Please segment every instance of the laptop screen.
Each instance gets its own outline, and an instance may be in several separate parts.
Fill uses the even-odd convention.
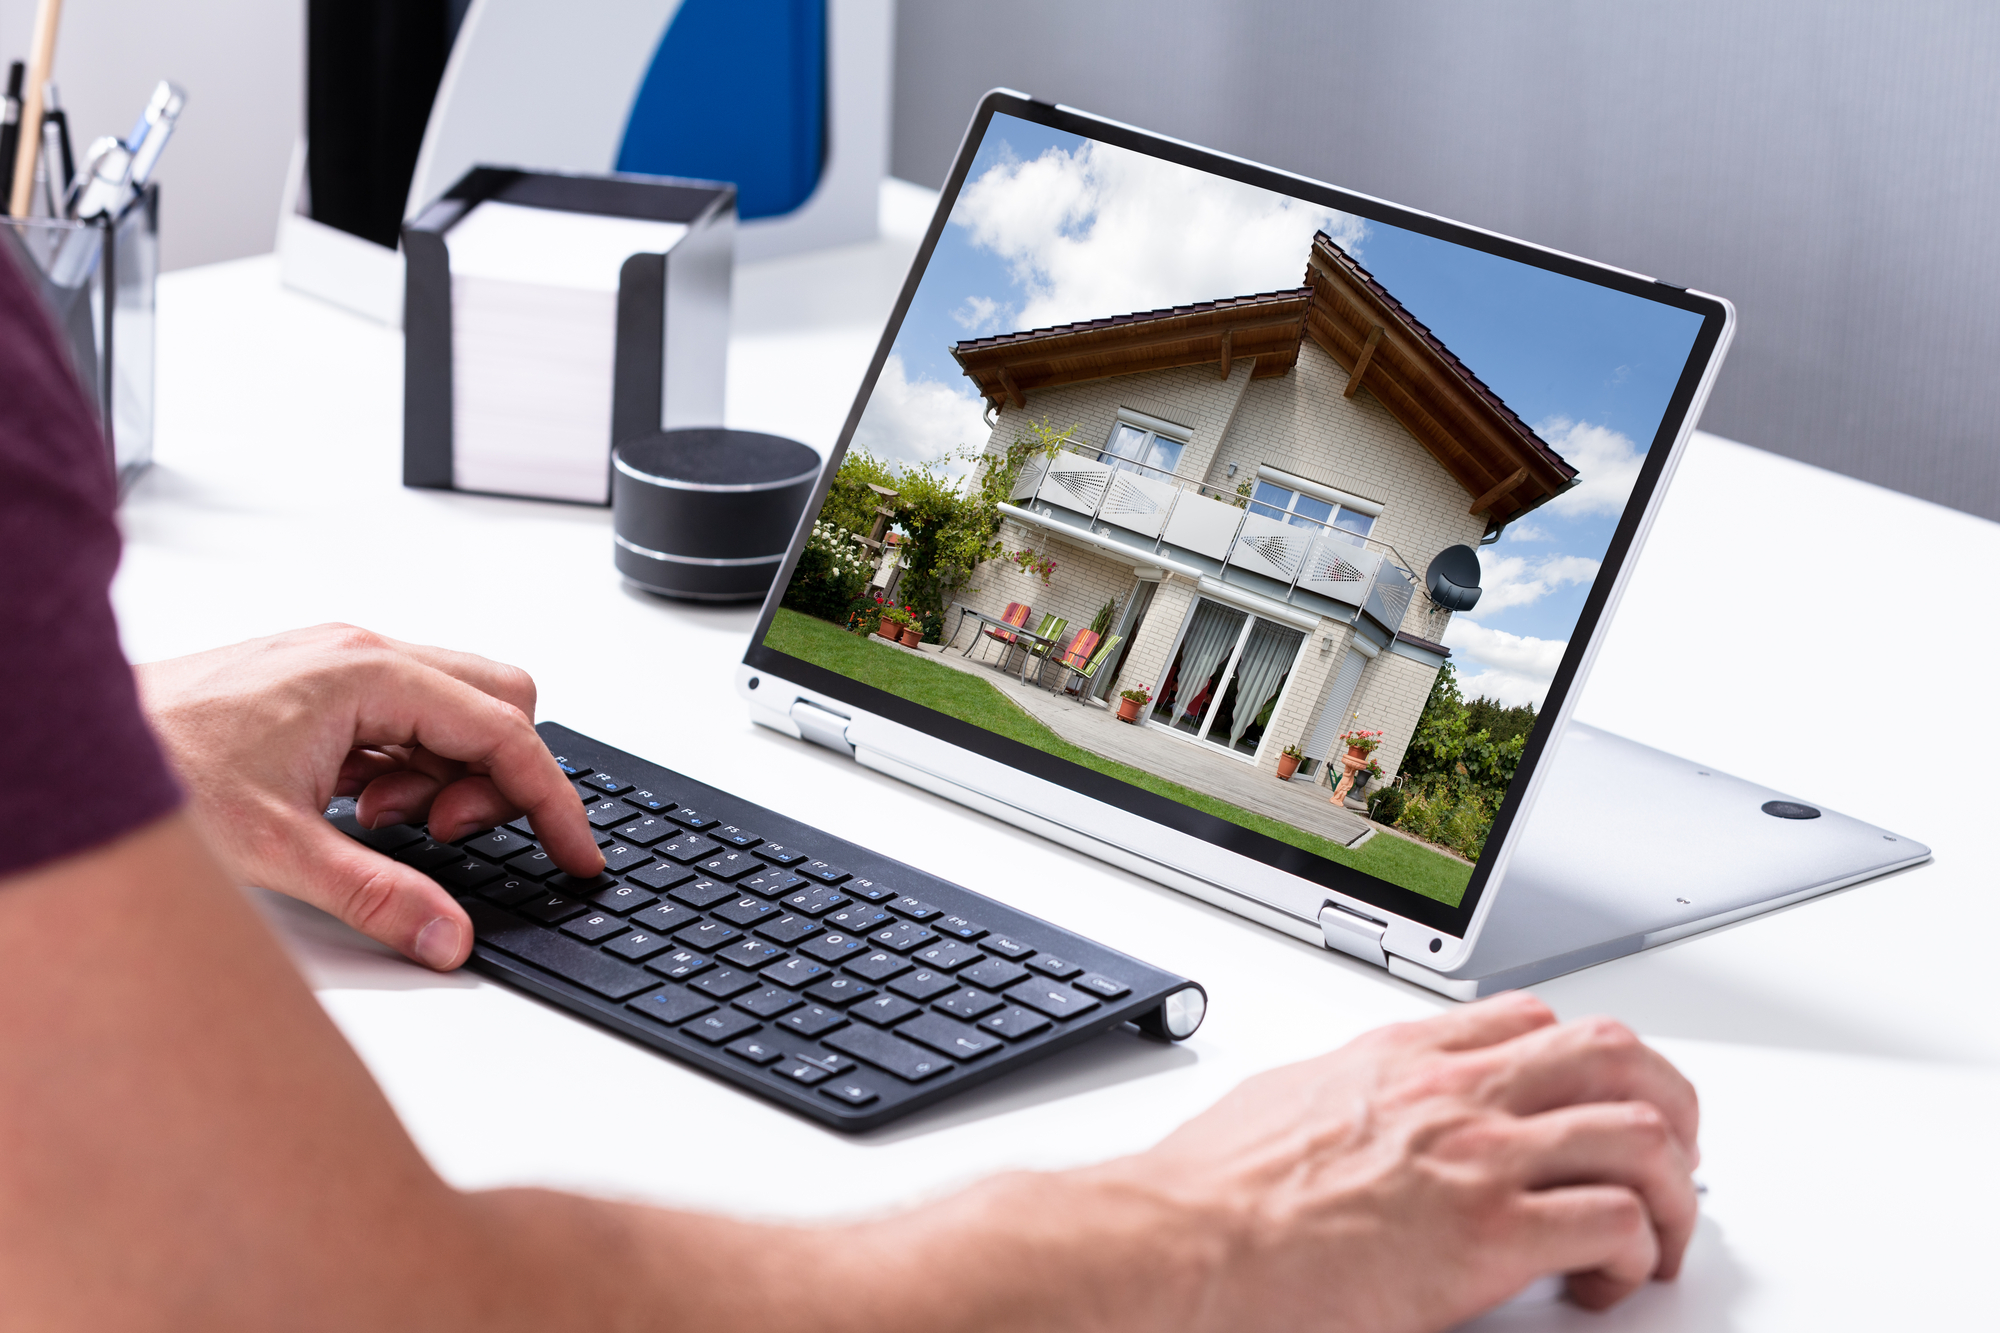
[[[1558,703],[1722,324],[1717,302],[1032,103],[989,104],[971,135],[813,518],[748,660],[810,684],[844,677],[843,697],[1112,803],[1448,929],[1465,921],[1479,865],[1546,733],[1536,725]]]

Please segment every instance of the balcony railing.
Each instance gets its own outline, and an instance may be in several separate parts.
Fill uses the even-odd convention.
[[[1021,507],[1063,512],[1063,521],[1112,537],[1138,551],[1199,558],[1196,563],[1212,563],[1219,578],[1306,608],[1317,598],[1364,610],[1391,633],[1399,629],[1419,584],[1409,565],[1392,546],[1302,515],[1281,514],[1240,494],[1192,482],[1157,468],[1066,447],[1053,456],[1034,454],[1025,465],[1012,490],[1011,501]]]

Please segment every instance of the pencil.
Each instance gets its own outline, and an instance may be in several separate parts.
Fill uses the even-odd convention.
[[[19,139],[8,213],[16,217],[26,217],[31,200],[36,159],[42,142],[41,123],[45,85],[50,77],[62,0],[39,0],[26,85],[22,102]]]

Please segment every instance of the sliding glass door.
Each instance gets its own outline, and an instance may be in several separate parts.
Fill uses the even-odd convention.
[[[1301,630],[1202,597],[1196,602],[1167,675],[1154,699],[1153,721],[1200,740],[1247,756],[1256,754],[1306,635]]]

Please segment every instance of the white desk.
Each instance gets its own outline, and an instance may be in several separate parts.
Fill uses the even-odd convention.
[[[1338,955],[1307,947],[751,725],[727,685],[756,613],[669,603],[622,590],[612,568],[608,512],[402,489],[399,481],[400,336],[279,288],[270,260],[174,273],[161,281],[159,464],[124,509],[129,546],[115,592],[129,654],[140,661],[333,618],[520,663],[540,682],[542,714],[833,831],[859,829],[898,857],[1205,982],[1214,1000],[1206,1027],[1179,1048],[1117,1035],[861,1139],[839,1137],[481,979],[424,973],[295,903],[267,902],[296,956],[437,1167],[462,1186],[528,1182],[771,1217],[844,1216],[926,1196],[1005,1165],[1058,1166],[1142,1147],[1252,1072],[1326,1049],[1375,1024],[1433,1013],[1443,1001]],[[1937,848],[1933,866],[1537,988],[1565,1016],[1608,1011],[1654,1040],[1693,1077],[1704,1097],[1705,1217],[1685,1276],[1599,1318],[1548,1303],[1518,1303],[1481,1327],[1618,1330],[1966,1328],[1993,1318],[1985,1281],[2000,1174],[2000,1027],[1991,941],[2000,937],[1992,760],[2000,745],[1988,678],[1998,642],[1980,598],[2000,548],[1999,527],[1706,436],[1692,448],[1581,713],[1597,723],[1906,831]],[[730,423],[831,445],[911,251],[907,239],[743,269],[730,368]],[[612,1153],[590,1127],[638,1121],[757,1147],[745,1157]],[[791,1172],[807,1159],[845,1186],[835,1194],[801,1190]],[[987,870],[1032,855],[1049,869],[1026,879]]]

